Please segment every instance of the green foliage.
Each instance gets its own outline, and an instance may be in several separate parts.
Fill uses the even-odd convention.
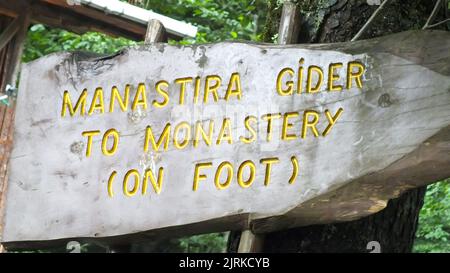
[[[278,37],[279,19],[281,17],[282,7],[282,3],[280,3],[280,0],[268,0],[267,3],[267,13],[266,20],[263,31],[261,39],[265,42],[274,42],[276,41]]]
[[[54,52],[65,51],[87,51],[102,54],[108,54],[113,53],[125,46],[136,44],[135,42],[122,38],[112,38],[104,34],[93,32],[89,32],[82,35],[75,34],[64,30],[48,28],[41,24],[34,25],[29,29],[22,59],[25,63]]]
[[[419,224],[414,247],[414,252],[450,252],[450,179],[448,179],[443,181],[430,185],[427,190],[424,205],[420,213],[419,220]]]
[[[225,252],[226,248],[226,244],[228,236],[228,233],[209,233],[211,234],[206,234],[193,236],[179,239],[179,246],[183,252],[188,253],[212,253]]]
[[[198,27],[198,31],[196,39],[185,39],[180,43],[184,44],[212,42],[237,39],[258,41],[261,37],[259,33],[265,20],[267,9],[267,1],[261,0],[168,0],[164,1],[156,0],[140,0],[135,2],[140,6],[158,13],[166,15],[178,20],[190,23]]]
[[[165,1],[155,0],[139,0],[131,1],[140,6],[182,21],[186,21],[198,27],[198,33],[196,39],[184,39],[178,43],[185,44],[213,42],[231,39],[260,40],[259,30],[265,20],[266,10],[266,0],[235,0],[231,1],[225,0],[169,0]],[[126,47],[137,43],[124,38],[112,38],[101,33],[91,32],[80,35],[59,29],[52,29],[38,23],[30,28],[24,50],[23,61],[27,62],[54,52],[65,51],[87,51],[102,54],[109,54]]]

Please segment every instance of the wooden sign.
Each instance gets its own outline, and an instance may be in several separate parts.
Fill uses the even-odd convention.
[[[6,243],[55,240],[65,238],[114,238],[125,235],[147,235],[169,233],[180,235],[234,229],[250,229],[257,233],[304,225],[352,220],[382,210],[388,201],[406,190],[450,176],[450,67],[449,62],[450,36],[447,32],[424,31],[404,33],[360,42],[323,45],[299,45],[283,46],[229,42],[194,46],[174,46],[158,44],[127,49],[113,56],[95,57],[77,53],[61,53],[47,56],[26,65],[22,70],[15,123],[14,147],[10,161],[9,178],[4,212],[2,241]]]

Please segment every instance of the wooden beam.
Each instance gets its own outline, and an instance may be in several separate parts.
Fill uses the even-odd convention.
[[[300,16],[297,5],[294,3],[289,1],[285,1],[283,5],[282,13],[280,21],[278,36],[278,44],[284,45],[285,44],[289,44],[296,43],[298,38],[299,30],[299,22]]]
[[[248,230],[244,230],[241,235],[241,236],[238,249],[238,253],[255,253],[260,252],[263,244],[263,235],[255,235],[252,231]]]
[[[18,31],[20,27],[23,23],[24,17],[22,16],[14,19],[8,26],[0,35],[0,50],[4,50],[3,49],[11,40]]]
[[[19,18],[20,24],[16,36],[14,40],[14,48],[11,57],[11,62],[9,65],[8,70],[6,76],[6,82],[12,86],[17,88],[16,84],[20,70],[22,55],[24,49],[24,45],[27,35],[28,29],[30,22],[31,10],[27,8]]]
[[[158,20],[154,19],[151,19],[148,24],[146,33],[145,38],[145,43],[150,43],[167,42],[167,35],[166,30],[162,23]]]
[[[0,14],[15,18],[16,17],[26,8],[27,4],[25,1],[21,0],[17,0],[13,1],[9,0],[0,0]]]

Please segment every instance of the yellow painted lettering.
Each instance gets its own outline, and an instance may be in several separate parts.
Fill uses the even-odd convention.
[[[364,65],[358,62],[350,62],[348,63],[347,76],[347,89],[351,89],[353,80],[354,78],[358,88],[362,89],[362,76],[365,70],[365,69]],[[355,73],[354,68],[358,69]]]
[[[277,119],[281,117],[281,114],[279,113],[272,114],[274,113],[270,114],[266,114],[262,116],[262,119],[266,121],[267,121],[267,142],[271,141],[272,131],[272,121],[273,119]]]
[[[250,187],[254,180],[256,171],[256,167],[254,163],[250,160],[246,160],[248,161],[245,161],[239,166],[238,171],[237,177],[238,183],[242,188],[246,188]],[[243,175],[244,170],[247,166],[249,170],[249,176],[247,180],[244,180]]]
[[[215,175],[215,186],[220,190],[226,189],[230,184],[232,180],[233,174],[233,168],[231,163],[227,161],[223,162],[222,162],[217,169]],[[220,177],[223,169],[226,169],[227,171],[227,177],[225,182],[223,183],[220,182]]]
[[[210,75],[206,77],[206,78],[204,90],[204,98],[203,102],[206,104],[208,101],[209,93],[212,93],[213,95],[214,101],[217,102],[219,98],[218,97],[218,93],[217,91],[221,84],[221,79],[219,76],[215,75]],[[211,85],[212,80],[213,81],[215,81],[214,85]]]
[[[130,85],[127,84],[125,88],[125,90],[123,98],[122,98],[118,89],[116,86],[113,86],[111,92],[110,105],[109,112],[113,113],[115,106],[116,99],[120,107],[123,112],[126,112],[128,108],[129,100]]]
[[[87,141],[86,153],[86,157],[89,157],[91,155],[92,145],[93,136],[100,134],[100,132],[99,130],[96,130],[92,131],[86,131],[82,132],[82,136],[84,136],[88,138]]]
[[[188,77],[184,78],[180,78],[175,80],[175,81],[176,84],[180,84],[180,91],[179,104],[182,105],[184,104],[185,94],[186,89],[186,85],[187,83],[191,83],[193,80],[193,78],[191,77]]]
[[[341,115],[343,111],[343,108],[339,108],[335,115],[333,117],[331,114],[329,110],[327,109],[325,112],[327,118],[329,123],[325,130],[323,131],[322,135],[325,137],[330,131],[332,127],[333,127],[337,120]]]
[[[293,125],[289,122],[289,118],[299,117],[299,113],[297,112],[287,112],[289,113],[285,113],[283,118],[282,133],[282,137],[281,135],[282,140],[293,140],[297,138],[298,137],[294,134],[290,134],[289,135],[288,130],[292,128]]]
[[[328,78],[328,90],[331,91],[342,91],[343,87],[342,85],[335,85],[334,82],[340,79],[339,75],[336,75],[334,74],[335,70],[340,68],[343,66],[342,63],[333,63],[329,65]]]
[[[132,169],[127,172],[124,178],[123,185],[123,192],[127,197],[131,197],[135,195],[137,193],[139,186],[139,184],[140,176],[138,171],[134,169]],[[132,175],[134,178],[134,185],[132,189],[133,190],[129,190],[128,184]]]
[[[196,147],[197,147],[201,136],[207,145],[208,146],[210,146],[212,142],[212,139],[214,127],[214,121],[210,120],[209,123],[209,130],[207,134],[205,131],[202,125],[203,124],[200,120],[196,123],[196,127],[194,141],[193,146]]]
[[[244,124],[245,124],[245,128],[249,131],[251,135],[250,137],[246,137],[242,136],[240,137],[240,141],[247,144],[254,142],[256,139],[256,132],[254,128],[252,127],[250,123],[252,122],[256,122],[257,120],[258,119],[254,116],[246,116]]]
[[[174,130],[173,141],[174,141],[174,145],[177,149],[181,149],[185,148],[188,144],[191,137],[191,126],[186,122],[182,122],[178,124],[177,125]],[[182,141],[180,143],[180,139],[179,136],[180,130],[185,130],[184,137]]]
[[[270,182],[270,178],[271,174],[272,164],[280,162],[278,161],[280,160],[276,157],[271,157],[273,158],[265,158],[260,160],[260,163],[266,165],[265,176],[264,185],[267,186],[268,186]]]
[[[289,68],[283,68],[279,73],[277,77],[276,88],[279,95],[284,96],[292,95],[293,91],[293,86],[294,84],[292,80],[286,81],[284,84],[285,87],[283,87],[283,82],[284,74],[288,73],[291,79],[294,75],[294,73],[293,69]]]
[[[152,131],[151,126],[147,126],[146,131],[144,147],[144,151],[147,152],[149,148],[149,141],[151,141],[152,147],[154,151],[158,152],[161,145],[164,143],[164,150],[166,151],[168,148],[168,146],[170,139],[171,124],[167,123],[162,132],[157,142],[155,142],[155,139]]]
[[[151,183],[154,190],[156,194],[160,194],[162,190],[162,186],[164,174],[164,168],[160,167],[158,171],[158,175],[157,180],[155,178],[152,170],[148,168],[145,172],[145,175],[143,180],[142,193],[144,196],[147,192],[148,182],[149,179]]]
[[[219,135],[216,142],[217,145],[220,145],[223,140],[227,141],[230,145],[231,143],[232,145],[233,141],[231,126],[231,122],[229,118],[225,118],[223,121],[222,126],[220,130]]]
[[[315,93],[319,91],[322,85],[323,79],[323,72],[321,68],[317,66],[309,66],[308,69],[307,77],[307,81],[306,92],[309,93]],[[314,72],[313,74],[314,71],[317,76],[317,78],[318,78],[316,83],[314,87],[312,81],[312,80]]]
[[[63,95],[63,101],[62,106],[61,115],[63,118],[66,114],[66,107],[69,111],[70,116],[74,116],[77,111],[79,110],[81,116],[84,116],[86,112],[86,107],[87,89],[84,89],[80,95],[75,106],[75,108],[73,108],[72,103],[70,97],[70,93],[66,90]]]
[[[227,89],[225,97],[225,100],[228,101],[231,96],[235,96],[240,100],[242,96],[241,84],[240,77],[239,73],[232,73]]]
[[[306,110],[304,113],[303,118],[302,133],[301,138],[305,138],[306,137],[307,129],[310,128],[316,138],[319,134],[317,130],[316,126],[319,120],[319,115],[317,111],[311,110]],[[311,117],[314,119],[310,120],[310,118]]]
[[[211,162],[207,162],[205,163],[198,163],[195,165],[194,176],[193,187],[193,191],[195,191],[198,189],[198,185],[199,181],[204,180],[208,177],[204,174],[200,174],[200,170],[205,168],[209,168],[212,167],[212,163]]]
[[[158,108],[162,108],[168,104],[169,100],[168,91],[161,88],[164,86],[167,88],[169,87],[169,83],[167,81],[161,80],[162,81],[158,81],[155,86],[156,92],[162,96],[164,98],[162,102],[157,102],[159,101],[155,100],[152,102],[153,106],[157,107]]]
[[[145,85],[142,83],[141,82],[138,86],[133,102],[132,106],[132,110],[134,111],[136,110],[138,106],[143,106],[141,107],[145,110],[147,109],[147,105],[146,90]]]
[[[117,130],[113,128],[108,130],[107,130],[104,135],[102,141],[102,151],[104,155],[108,156],[112,156],[117,150],[118,145],[119,141],[119,134]],[[110,136],[114,137],[113,138],[113,144],[111,148],[109,150],[107,147],[107,143]]]

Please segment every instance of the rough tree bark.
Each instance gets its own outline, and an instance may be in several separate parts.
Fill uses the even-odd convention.
[[[407,192],[397,199],[390,201],[385,209],[373,215],[355,221],[324,225],[319,225],[303,227],[266,234],[262,252],[371,252],[367,248],[367,244],[372,241],[380,242],[381,252],[411,252],[417,226],[419,212],[422,206],[426,187],[422,187]],[[366,0],[330,0],[324,1],[306,0],[297,2],[302,12],[302,19],[298,43],[331,43],[349,41],[365,23],[377,7],[368,5]],[[403,31],[411,29],[420,29],[425,23],[436,1],[424,0],[389,0],[391,1],[361,38],[366,39]],[[276,0],[270,0],[269,9],[264,36],[266,42],[274,41],[277,32],[281,9]],[[232,232],[228,244],[228,252],[236,252],[237,247],[240,236],[238,232]],[[444,12],[443,8],[438,17],[442,19]]]

